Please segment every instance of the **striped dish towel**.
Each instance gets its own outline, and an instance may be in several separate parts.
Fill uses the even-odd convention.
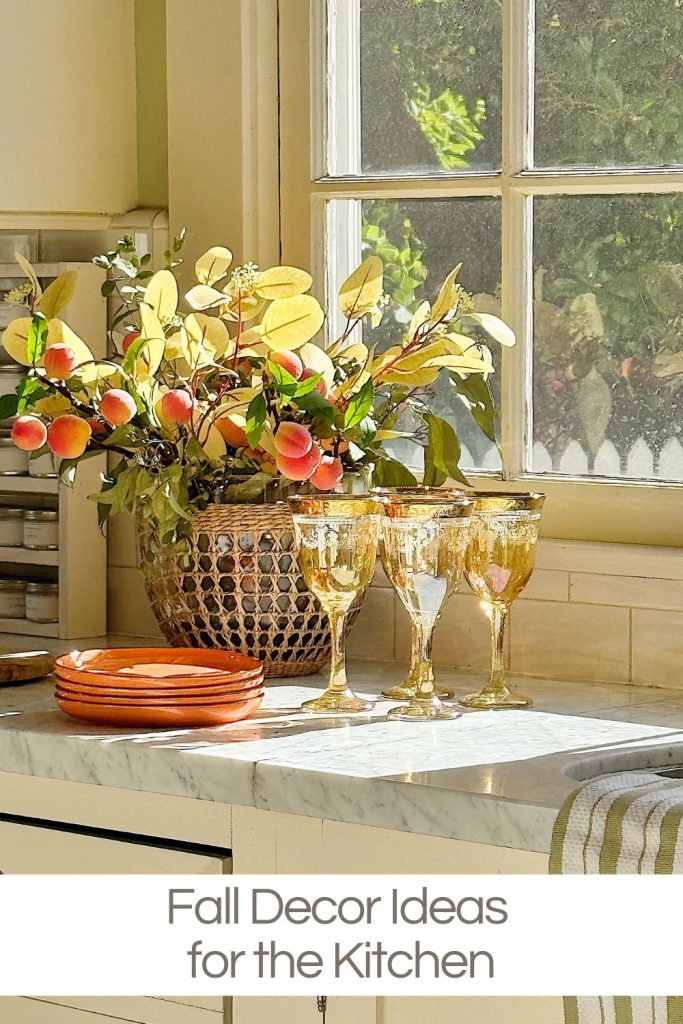
[[[625,873],[662,874],[682,872],[683,865],[683,779],[667,779],[649,772],[630,771],[592,779],[573,792],[562,807],[554,827],[549,866],[551,874]],[[566,997],[565,1002],[565,1024],[683,1024],[683,997]]]

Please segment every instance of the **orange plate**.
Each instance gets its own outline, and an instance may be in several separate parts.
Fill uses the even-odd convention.
[[[116,696],[151,696],[196,695],[210,695],[218,693],[235,692],[263,681],[263,671],[255,672],[251,676],[236,680],[226,676],[210,677],[210,681],[204,676],[195,681],[185,680],[182,687],[177,680],[175,685],[163,685],[161,680],[116,676],[102,676],[98,678],[111,680],[112,683],[94,682],[91,675],[83,676],[78,673],[60,669],[55,672],[58,681],[64,684],[65,689],[73,688],[98,694]]]
[[[252,697],[258,694],[262,696],[264,692],[263,688],[260,684],[253,687],[246,688],[238,693],[208,696],[175,696],[160,698],[154,697],[148,698],[135,696],[131,697],[120,697],[91,694],[72,688],[57,687],[56,694],[59,699],[72,700],[84,703],[90,703],[104,706],[119,707],[157,706],[162,707],[211,706],[235,703]]]
[[[84,674],[91,679],[99,674],[118,676],[122,673],[132,682],[136,677],[164,681],[166,685],[183,684],[186,680],[199,679],[203,682],[207,681],[207,670],[229,675],[232,680],[250,676],[262,669],[261,663],[256,659],[232,652],[198,648],[122,648],[120,649],[77,651],[57,659],[56,669]]]
[[[58,699],[57,704],[64,713],[75,719],[92,723],[123,728],[190,728],[213,727],[243,720],[258,709],[263,697],[259,695],[250,699],[221,706],[169,707],[144,706],[138,707],[123,707],[103,706],[68,700]]]

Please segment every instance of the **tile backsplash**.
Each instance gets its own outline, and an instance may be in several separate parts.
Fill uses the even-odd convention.
[[[683,549],[546,540],[539,544],[536,570],[526,590],[512,607],[507,640],[508,663],[512,673],[562,679],[618,682],[683,689]],[[409,662],[410,622],[379,565],[361,614],[349,637],[348,654],[361,660]],[[144,636],[159,636],[135,560],[134,536],[129,524],[119,521],[110,535],[109,600],[110,632]],[[437,628],[434,644],[434,664],[484,672],[489,664],[488,620],[464,582],[459,593],[452,598]]]

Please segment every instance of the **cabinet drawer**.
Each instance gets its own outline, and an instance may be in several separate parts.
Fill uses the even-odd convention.
[[[177,873],[218,874],[231,873],[231,852],[170,842],[157,841],[144,837],[133,837],[118,833],[94,832],[34,821],[0,818],[0,871],[5,873],[78,874],[154,874]]]
[[[60,998],[59,1000],[20,997],[0,999],[0,1017],[4,1024],[114,1024],[117,1020],[129,1024],[223,1024],[223,1014],[221,1005],[213,1008],[200,1007],[149,997]]]

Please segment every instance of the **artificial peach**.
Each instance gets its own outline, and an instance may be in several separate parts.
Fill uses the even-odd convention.
[[[343,477],[343,468],[340,459],[327,456],[323,456],[319,464],[310,477],[310,481],[314,486],[320,490],[333,490],[341,481]]]
[[[328,388],[324,378],[321,377],[316,386],[315,390],[323,397],[327,397]],[[315,375],[315,371],[306,367],[302,373],[300,379],[303,381]]]
[[[323,439],[319,442],[324,451],[337,454],[338,455],[342,454],[348,450],[349,446],[348,440],[342,438],[338,435]]]
[[[278,453],[275,460],[278,471],[284,476],[293,481],[301,481],[308,480],[318,467],[321,461],[322,455],[321,451],[317,445],[312,445],[308,452],[300,458],[292,458]]]
[[[274,435],[274,444],[277,452],[287,458],[298,459],[306,455],[311,448],[313,443],[312,437],[309,430],[304,426],[294,422],[289,421],[281,423]]]
[[[187,391],[183,389],[171,389],[162,396],[160,408],[163,419],[170,424],[176,424],[188,422],[192,414],[193,402],[192,395]]]
[[[242,448],[246,446],[248,442],[244,429],[227,417],[222,417],[215,420],[214,424],[226,443],[232,447],[237,448]]]
[[[131,330],[126,333],[123,339],[122,344],[122,348],[124,355],[130,347],[140,336],[140,331],[135,330]]]
[[[134,399],[129,393],[121,389],[115,388],[105,392],[100,402],[100,412],[104,419],[113,427],[126,424],[136,415],[137,409]]]
[[[274,363],[281,366],[293,377],[298,380],[303,377],[304,369],[303,362],[298,354],[293,351],[275,351],[270,353],[269,358],[270,362]]]
[[[41,420],[34,416],[19,416],[14,422],[11,433],[11,438],[17,447],[25,451],[36,451],[45,444],[47,437],[47,429]]]
[[[47,376],[52,379],[67,380],[71,377],[74,370],[77,364],[77,360],[73,351],[68,345],[59,343],[52,346],[46,350],[43,362]]]
[[[107,433],[107,428],[102,421],[94,417],[88,417],[86,422],[90,425],[93,435],[103,435]]]
[[[78,458],[84,453],[92,433],[89,423],[84,419],[72,414],[66,414],[56,418],[47,429],[47,443],[51,451],[60,458]]]

